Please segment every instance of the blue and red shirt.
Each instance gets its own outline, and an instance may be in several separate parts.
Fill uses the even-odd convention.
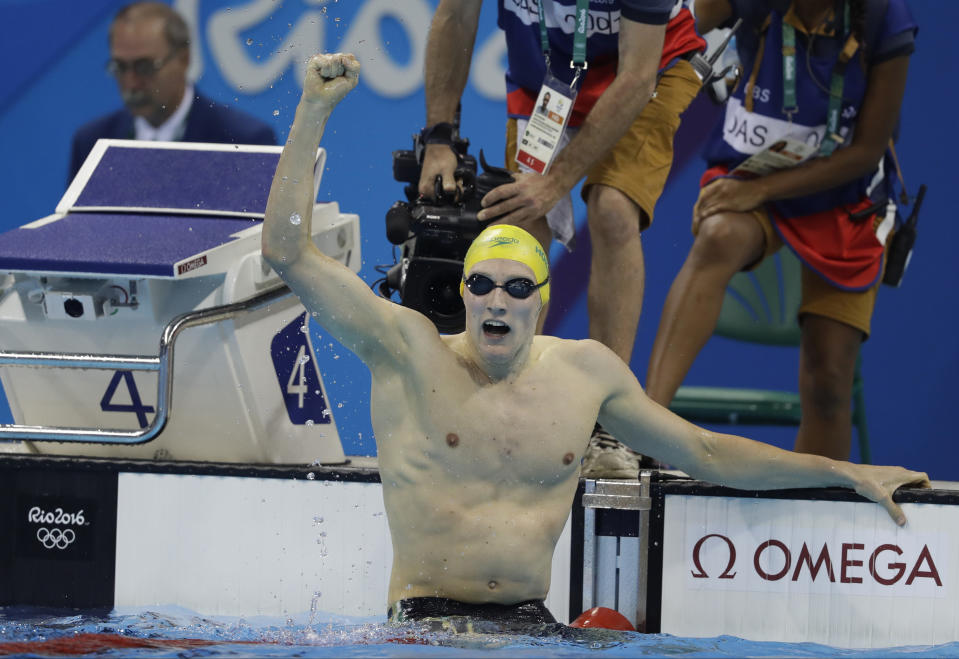
[[[586,59],[588,67],[580,81],[578,94],[569,122],[570,127],[580,125],[596,101],[616,76],[618,57],[618,41],[620,21],[627,20],[656,25],[666,25],[666,33],[659,68],[664,70],[678,57],[689,52],[705,50],[705,42],[696,32],[694,18],[681,0],[590,0],[587,29]],[[537,1],[542,2],[546,22],[552,74],[568,84],[575,73],[569,66],[572,56],[576,0],[499,0],[499,26],[506,36],[508,65],[506,74],[508,115],[512,117],[527,118],[532,113],[539,90],[546,76],[546,64],[541,45]]]
[[[817,147],[825,137],[830,81],[847,33],[841,1],[826,26],[809,36],[786,0],[729,0],[734,12],[727,26],[740,17],[745,21],[736,35],[737,49],[744,71],[740,85],[728,101],[723,122],[716,125],[703,154],[711,170],[703,181],[731,169],[784,137],[799,138]],[[770,202],[767,206],[774,219],[778,231],[804,262],[839,287],[856,290],[870,286],[880,276],[883,247],[876,239],[869,220],[852,227],[848,213],[893,196],[894,168],[887,166],[888,156],[869,174],[836,187],[800,197]],[[851,143],[858,115],[865,97],[869,68],[889,58],[912,54],[917,26],[904,0],[866,0],[866,10],[874,13],[866,22],[865,41],[845,67],[839,134],[844,138],[840,148]],[[796,111],[790,116],[784,113],[783,54],[783,20],[796,26]],[[840,261],[854,253],[870,263],[853,276]],[[751,108],[746,99],[747,88],[752,95]],[[752,86],[746,84],[752,75],[756,77]],[[841,222],[850,226],[827,226]]]

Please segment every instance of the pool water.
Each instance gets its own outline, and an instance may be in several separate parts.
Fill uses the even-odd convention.
[[[726,636],[713,638],[684,638],[595,629],[569,630],[560,637],[534,628],[523,634],[503,634],[480,629],[465,634],[422,623],[386,625],[381,617],[355,618],[316,613],[282,619],[263,617],[242,618],[201,616],[185,609],[173,607],[67,615],[62,612],[18,607],[0,609],[0,656],[171,657],[405,657],[644,657],[663,656],[720,657],[779,656],[788,657],[959,657],[959,643],[866,650],[845,650],[809,643],[755,642]]]

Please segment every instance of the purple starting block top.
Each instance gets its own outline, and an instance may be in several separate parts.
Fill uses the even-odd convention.
[[[176,277],[176,264],[233,240],[233,234],[259,224],[261,220],[245,218],[228,218],[208,216],[124,213],[77,213],[35,228],[19,228],[0,234],[0,271],[10,272],[89,273],[132,276]]]
[[[56,209],[60,217],[45,223],[40,221],[0,234],[0,272],[62,273],[80,275],[112,275],[174,278],[195,270],[213,249],[235,242],[237,233],[261,224],[272,180],[280,155],[280,147],[143,142],[100,139]]]
[[[215,150],[150,148],[134,142],[133,146],[111,146],[105,150],[72,205],[76,208],[145,210],[154,209],[179,209],[186,213],[200,211],[222,214],[263,214],[279,156],[279,152],[256,152],[237,150]]]

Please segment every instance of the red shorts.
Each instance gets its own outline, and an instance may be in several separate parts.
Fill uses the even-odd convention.
[[[767,205],[766,210],[778,234],[808,268],[838,288],[850,291],[865,291],[878,282],[882,275],[885,247],[877,236],[876,230],[884,218],[883,213],[875,213],[862,219],[852,219],[852,215],[873,205],[873,200],[866,198],[851,206],[843,206],[821,212],[799,217],[783,218]],[[728,175],[726,166],[717,166],[706,171],[701,180],[701,188],[717,177]]]

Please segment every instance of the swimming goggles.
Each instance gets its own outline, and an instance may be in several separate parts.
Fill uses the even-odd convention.
[[[465,285],[474,295],[481,296],[488,294],[495,288],[502,288],[512,297],[518,299],[526,299],[538,289],[549,282],[549,276],[542,282],[537,284],[527,278],[518,278],[512,279],[503,284],[495,284],[491,278],[481,274],[473,274],[464,280]]]

